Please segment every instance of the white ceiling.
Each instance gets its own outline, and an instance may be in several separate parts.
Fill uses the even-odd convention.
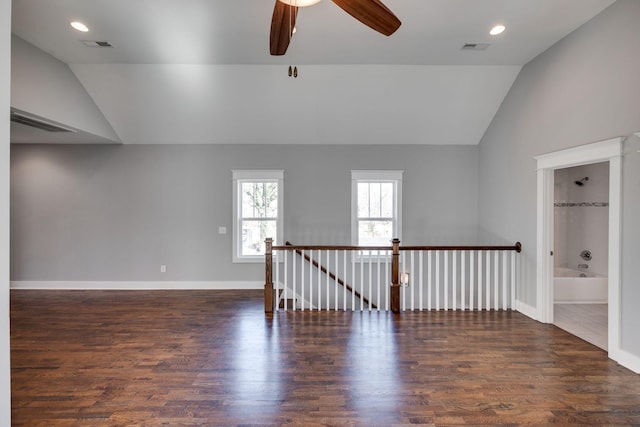
[[[124,143],[384,143],[477,144],[522,66],[608,6],[614,0],[386,0],[385,4],[402,20],[402,27],[389,39],[360,24],[329,0],[299,11],[297,32],[285,57],[270,57],[268,43],[273,0],[13,0],[13,33],[70,65],[72,69]],[[78,33],[68,26],[72,19],[82,20],[92,29],[88,34]],[[115,48],[89,48],[80,42],[84,40],[109,40]],[[463,43],[491,43],[486,51],[461,51]],[[497,37],[488,36],[491,25],[504,22],[508,31]],[[295,80],[286,77],[287,64],[300,64],[300,77]]]

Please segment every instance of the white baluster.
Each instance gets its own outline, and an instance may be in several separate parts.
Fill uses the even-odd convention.
[[[435,271],[435,288],[436,310],[440,310],[440,282],[441,284],[440,275],[440,252],[438,249],[435,253],[435,262],[436,266]]]
[[[360,312],[361,310],[362,312],[364,303],[363,299],[364,291],[364,267],[365,259],[361,258],[359,265],[360,265]],[[370,255],[367,256],[370,258]]]
[[[300,259],[301,261],[301,311],[305,311],[305,285],[306,287],[305,278],[305,262],[304,258],[305,252],[306,251],[302,250]]]
[[[410,295],[411,293],[411,311],[415,311],[415,282],[414,267],[415,251],[412,250],[410,253],[410,270],[407,283],[411,290]]]
[[[348,276],[347,271],[347,252],[345,249],[343,252],[343,263],[344,273],[342,276],[344,279],[346,281]],[[346,282],[345,282],[343,286],[343,307],[344,311],[347,311],[347,305],[348,307],[347,301],[346,286]]]
[[[371,311],[372,307],[372,284],[373,280],[372,275],[372,262],[373,252],[372,250],[368,260],[368,285],[369,283],[368,292],[368,297],[369,305],[368,310]]]
[[[502,295],[503,299],[502,304],[502,311],[507,309],[507,272],[507,251],[502,251]]]
[[[320,285],[315,283],[313,260],[315,256],[315,258],[319,258],[319,249],[318,254],[314,254],[314,250],[310,250],[309,272],[309,280],[310,284],[309,287],[309,310],[312,311],[313,309],[313,297],[317,295],[316,286]]]
[[[296,311],[297,289],[297,281],[298,283],[296,272],[297,259],[296,258],[296,252],[292,251],[292,285],[292,293],[293,291],[292,299],[293,301],[292,306],[292,310]]]
[[[500,278],[499,269],[499,252],[494,250],[494,310],[499,310],[499,282]]]
[[[273,262],[272,266],[275,276],[274,288],[276,292],[277,297],[275,305],[275,312],[279,311],[279,300],[281,296],[281,294],[279,284],[279,270],[278,255],[279,251],[275,251],[271,252],[273,253]]]
[[[478,300],[477,304],[478,310],[482,310],[483,308],[483,301],[482,297],[483,285],[483,271],[482,257],[483,251],[479,249],[478,254],[478,285],[477,289],[478,293]]]
[[[472,312],[474,309],[474,293],[476,273],[475,270],[475,251],[471,250],[469,259],[470,263],[469,271],[470,273],[470,281],[469,304],[469,308]]]
[[[377,298],[376,300],[377,310],[380,311],[381,299],[381,276],[380,278],[381,270],[381,262],[382,252],[381,250],[378,254],[377,261],[377,274],[376,272],[377,280]]]
[[[387,251],[385,254],[385,279],[384,283],[385,283],[384,287],[385,293],[385,311],[389,311],[390,295],[390,285],[391,281],[390,278],[389,265],[391,254]]]
[[[318,256],[317,279],[317,284],[318,290],[317,288],[318,302],[318,311],[322,311],[321,285],[321,277],[322,255],[323,251],[319,250],[318,251]],[[328,272],[329,270],[327,269],[327,282],[329,276]],[[327,305],[327,310],[328,308],[328,300],[326,301]],[[328,257],[327,259],[327,267],[328,269]]]
[[[335,302],[334,307],[334,311],[338,311],[338,278],[341,277],[345,277],[340,275],[339,262],[339,252],[336,248],[335,253],[335,264],[336,278],[334,281],[334,297]]]
[[[449,251],[444,251],[444,310],[447,311],[449,307],[448,302],[448,298],[450,285],[449,280]]]
[[[486,298],[486,310],[491,310],[491,252],[487,250],[485,254],[486,268],[485,272],[486,276],[485,284]]]
[[[428,273],[427,280],[427,306],[429,311],[431,311],[433,306],[432,305],[432,278],[433,274],[432,263],[432,259],[433,251],[427,251],[427,275]]]
[[[511,255],[511,263],[510,267],[511,271],[511,293],[510,297],[511,301],[511,310],[515,310],[516,292],[516,269],[517,265],[516,256],[516,252],[512,250]]]
[[[284,310],[287,311],[288,291],[288,265],[289,251],[285,250],[283,251],[284,255],[284,269],[283,273],[284,277]]]
[[[453,260],[452,261],[452,283],[453,287],[452,300],[452,308],[455,312],[457,309],[457,251],[452,251]]]
[[[423,311],[424,307],[422,306],[424,306],[423,301],[424,303],[423,294],[424,285],[423,278],[423,261],[424,251],[419,251],[418,255],[419,257],[419,278],[418,282],[419,290],[419,311]]]
[[[466,251],[461,251],[461,310],[466,311],[466,291],[467,293],[466,284],[467,271],[466,268]]]
[[[400,289],[400,299],[402,302],[402,304],[400,308],[403,312],[407,310],[407,289],[403,286],[401,284]],[[402,277],[402,273],[404,270],[406,265],[406,251],[402,251],[401,259],[400,264],[400,274]]]
[[[352,311],[356,310],[355,300],[356,301],[355,297],[355,293],[354,291],[356,288],[355,274],[355,270],[356,264],[355,266],[356,258],[358,253],[357,251],[353,251],[351,255],[352,257],[352,279],[351,283],[352,287],[351,297],[352,303]]]

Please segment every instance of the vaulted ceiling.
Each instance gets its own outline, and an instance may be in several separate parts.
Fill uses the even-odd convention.
[[[205,143],[478,144],[522,66],[611,4],[614,0],[385,0],[385,4],[402,20],[401,28],[389,38],[368,29],[328,0],[299,11],[297,29],[286,56],[269,56],[269,33],[274,0],[13,0],[13,33],[68,65],[123,143]],[[87,23],[91,31],[81,34],[68,25],[73,19]],[[498,23],[506,24],[507,30],[499,36],[489,36],[489,28]],[[464,43],[488,43],[486,50],[462,50]],[[87,47],[82,41],[108,41],[113,47]],[[299,77],[288,77],[288,65],[298,66]]]

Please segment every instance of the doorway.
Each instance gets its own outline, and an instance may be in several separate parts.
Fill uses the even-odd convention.
[[[554,193],[553,292],[554,298],[553,323],[562,329],[607,351],[608,319],[608,248],[609,162],[595,163],[554,170]]]
[[[607,224],[608,237],[607,242],[607,273],[608,277],[606,317],[607,321],[607,349],[610,357],[615,360],[620,347],[620,322],[619,318],[620,308],[620,263],[621,161],[623,138],[616,138],[550,153],[536,157],[537,163],[537,310],[538,320],[547,323],[554,323],[554,284],[555,246],[554,241],[555,175],[557,170],[603,162],[608,165],[608,196],[609,200]],[[573,180],[578,181],[588,175]]]

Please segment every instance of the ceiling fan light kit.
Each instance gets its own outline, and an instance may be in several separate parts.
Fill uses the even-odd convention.
[[[401,25],[401,21],[379,0],[331,0],[340,8],[365,25],[384,35],[389,36],[395,32]],[[271,24],[270,39],[270,55],[285,55],[294,32],[298,10],[299,7],[311,6],[321,0],[276,0]]]

